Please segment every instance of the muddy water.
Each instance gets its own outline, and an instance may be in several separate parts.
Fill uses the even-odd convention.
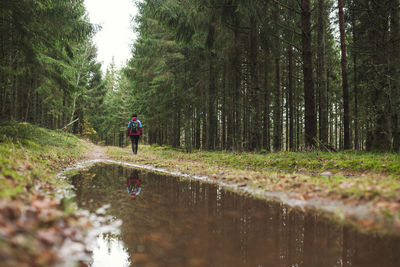
[[[71,181],[75,188],[78,205],[93,212],[105,205],[110,205],[106,213],[122,221],[120,234],[104,234],[98,237],[98,245],[93,254],[92,266],[322,266],[400,266],[400,238],[362,234],[351,228],[338,225],[319,215],[290,209],[282,204],[254,199],[223,190],[217,186],[190,180],[180,181],[173,177],[130,169],[115,165],[97,165],[86,172],[72,177]],[[138,194],[133,199],[126,189],[127,183],[132,186],[131,191]]]

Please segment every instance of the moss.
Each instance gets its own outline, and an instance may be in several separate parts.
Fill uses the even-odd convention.
[[[12,197],[30,190],[35,182],[41,182],[53,183],[56,171],[66,166],[81,155],[84,149],[83,141],[70,134],[46,129],[26,123],[9,122],[0,123],[0,167],[1,171],[0,178],[0,197]]]

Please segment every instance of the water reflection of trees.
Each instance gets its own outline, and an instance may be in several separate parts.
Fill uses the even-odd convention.
[[[124,191],[124,182],[130,170],[115,166],[106,168],[98,168],[92,172],[97,175],[88,181],[74,181],[82,184],[77,190],[77,200],[87,202],[87,208],[93,211],[104,204],[111,203],[110,214],[122,220],[121,235],[113,238],[122,239],[132,260],[152,261],[169,265],[181,265],[188,266],[192,264],[222,266],[356,266],[399,266],[400,256],[396,252],[400,247],[399,238],[382,237],[362,234],[349,227],[340,226],[330,221],[324,216],[314,213],[305,213],[278,203],[252,199],[245,196],[225,191],[214,185],[205,185],[191,180],[179,181],[174,178],[161,175],[140,173],[143,183],[143,194],[140,199],[131,200]]]

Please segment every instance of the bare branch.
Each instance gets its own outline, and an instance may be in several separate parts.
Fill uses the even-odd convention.
[[[69,123],[62,128],[62,130],[67,131],[68,130],[68,126],[74,123],[80,119],[78,118],[73,121]]]

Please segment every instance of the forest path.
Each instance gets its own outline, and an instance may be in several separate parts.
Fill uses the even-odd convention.
[[[107,155],[106,151],[107,147],[90,144],[90,148],[85,152],[84,158],[90,160],[102,159],[105,160],[110,160],[112,159],[108,156]]]

